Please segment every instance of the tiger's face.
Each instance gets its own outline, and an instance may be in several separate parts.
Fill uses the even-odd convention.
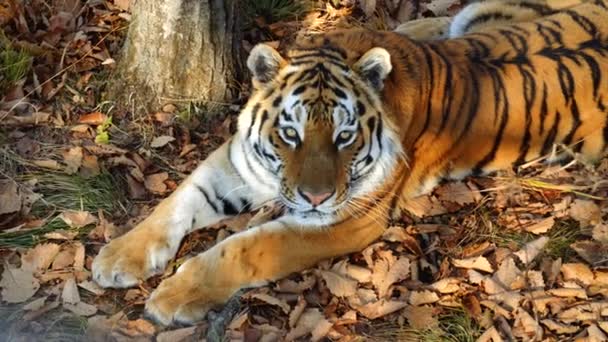
[[[386,179],[401,149],[396,131],[384,112],[380,96],[384,80],[391,70],[390,56],[386,50],[379,48],[372,49],[351,66],[347,63],[343,54],[332,49],[292,50],[285,60],[275,49],[265,45],[258,45],[252,50],[247,64],[253,76],[254,91],[239,119],[239,133],[251,153],[250,159],[256,162],[265,169],[272,179],[264,181],[274,183],[278,189],[280,201],[291,214],[302,219],[303,223],[318,224],[331,217],[340,209],[357,208],[357,199],[362,199]]]

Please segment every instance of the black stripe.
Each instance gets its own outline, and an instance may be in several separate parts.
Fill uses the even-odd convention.
[[[573,98],[573,94],[575,85],[574,82],[574,78],[571,72],[565,64],[558,60],[557,72],[558,70],[558,77],[563,96],[566,103],[569,104]]]
[[[299,85],[292,93],[292,95],[296,96],[302,93],[306,90],[307,86],[308,85]]]
[[[537,31],[540,33],[544,40],[547,46],[551,46],[554,44],[562,44],[562,33],[550,27],[546,26],[541,23],[537,23]]]
[[[255,154],[247,153],[246,154],[245,148],[245,144],[241,142],[241,148],[245,161],[246,167],[248,168],[249,172],[255,176],[256,180],[262,184],[267,187],[273,187],[264,181],[264,178],[260,176],[252,166],[250,161],[249,158],[251,155],[256,156]]]
[[[431,110],[433,97],[434,85],[434,74],[433,59],[429,51],[428,46],[422,45],[421,44],[421,48],[425,57],[426,64],[428,69],[429,83],[429,90],[427,95],[426,108],[424,122],[423,127],[414,141],[414,142],[418,141],[421,136],[427,131],[430,124]]]
[[[461,141],[464,136],[469,133],[469,130],[472,123],[477,114],[480,100],[479,96],[472,96],[465,123],[464,127],[456,141]],[[472,65],[469,65],[468,69],[473,88],[471,94],[479,94],[480,86],[476,71],[472,67]]]
[[[551,8],[547,6],[534,2],[527,2],[523,1],[517,3],[517,6],[526,8],[534,11],[544,16],[550,15],[551,14],[556,12]]]
[[[495,100],[502,102],[502,108],[498,131],[495,137],[494,142],[490,151],[473,169],[473,174],[480,174],[483,172],[483,168],[493,161],[495,159],[497,151],[501,144],[505,128],[509,118],[509,101],[504,83],[499,74],[493,70],[489,70],[489,74],[495,83],[493,87],[497,87],[500,91],[500,97]]]
[[[570,145],[578,128],[581,126],[580,114],[578,106],[576,99],[575,98],[572,102],[571,107],[571,112],[573,121],[571,129],[566,137],[564,138],[563,143],[566,145]]]
[[[214,211],[216,213],[221,214],[221,212],[218,207],[216,203],[210,200],[210,198],[206,190],[201,186],[195,183],[195,187],[202,193],[204,197],[207,202],[211,207]]]
[[[376,139],[377,139],[380,151],[381,154],[383,146],[382,144],[383,126],[383,122],[382,117],[379,116],[378,119],[378,124],[376,130]]]
[[[593,22],[586,17],[572,10],[568,10],[564,11],[564,13],[570,16],[574,22],[575,22],[585,31],[594,38],[598,37],[598,32],[597,27]]]
[[[240,198],[239,199],[240,203],[242,212],[250,212],[252,207],[252,203],[248,200],[242,197]]]
[[[543,156],[549,153],[555,141],[555,140],[559,126],[560,120],[560,113],[556,112],[555,120],[543,144],[540,155]]]
[[[545,83],[543,81],[543,90],[541,103],[540,114],[540,116],[539,135],[542,135],[544,132],[545,123],[548,112],[548,108],[547,99],[548,96],[547,91],[547,87]]]
[[[599,65],[595,59],[587,54],[580,51],[580,55],[585,61],[588,65],[590,69],[593,86],[593,94],[594,98],[597,98],[598,94],[599,87],[602,75],[602,71],[599,66]]]
[[[531,127],[532,117],[531,112],[536,96],[536,84],[534,80],[533,75],[529,71],[521,69],[523,80],[524,95],[525,105],[525,131],[522,142],[520,148],[520,152],[518,157],[515,163],[517,165],[521,164],[527,160],[525,158],[530,147],[531,131]]]
[[[489,21],[495,21],[502,20],[509,21],[513,19],[513,16],[509,14],[505,14],[498,12],[492,13],[485,13],[476,17],[472,20],[468,22],[465,26],[463,30],[467,34],[471,28],[479,24],[485,23]]]
[[[240,213],[242,211],[234,205],[231,201],[225,198],[222,198],[223,212],[223,213],[227,215],[234,216]]]

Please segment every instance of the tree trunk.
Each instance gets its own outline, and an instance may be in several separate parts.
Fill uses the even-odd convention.
[[[148,109],[170,102],[175,103],[183,102],[226,103],[235,98],[236,86],[242,72],[240,26],[238,0],[137,0],[133,8],[133,15],[117,72],[118,78],[110,91],[110,95],[120,102],[137,100]]]

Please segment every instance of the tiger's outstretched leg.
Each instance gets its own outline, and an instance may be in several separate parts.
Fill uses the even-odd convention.
[[[360,220],[350,220],[338,226],[327,228],[314,227],[300,228],[286,218],[277,220],[232,236],[205,252],[185,262],[173,276],[163,281],[153,293],[146,304],[146,315],[166,325],[177,322],[182,323],[190,323],[203,318],[211,307],[224,303],[238,289],[249,286],[260,286],[268,282],[312,266],[322,260],[360,250],[380,236],[386,223],[364,218]]]
[[[102,248],[92,265],[93,279],[102,287],[129,287],[156,274],[162,273],[167,263],[175,254],[183,237],[194,230],[209,225],[258,205],[276,196],[277,189],[266,187],[259,181],[252,179],[257,174],[246,168],[242,148],[235,137],[213,153],[167,198],[158,205],[151,215],[126,234],[111,241]]]

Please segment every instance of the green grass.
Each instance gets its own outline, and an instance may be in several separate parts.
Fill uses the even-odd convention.
[[[84,177],[77,174],[70,175],[55,171],[44,171],[29,161],[22,158],[9,148],[0,148],[0,176],[10,178],[22,186],[29,183],[28,188],[42,197],[33,202],[29,217],[45,219],[45,223],[39,227],[31,229],[22,229],[10,232],[0,231],[0,248],[15,247],[31,247],[46,240],[44,235],[52,231],[62,229],[69,230],[72,229],[56,216],[61,212],[68,210],[78,211],[83,210],[96,214],[101,209],[108,217],[118,217],[126,214],[129,203],[125,191],[125,182],[120,178],[104,170],[99,175],[91,177]],[[93,227],[93,225],[79,229],[77,238],[83,238]]]
[[[513,230],[496,224],[495,214],[483,206],[481,206],[472,213],[476,216],[476,223],[474,227],[461,228],[466,230],[463,236],[459,239],[458,248],[453,249],[447,254],[452,255],[458,255],[462,250],[466,246],[487,241],[494,243],[498,246],[514,249],[522,248],[526,244],[543,236],[547,236],[549,239],[544,249],[543,254],[553,258],[562,258],[563,261],[567,261],[577,254],[569,245],[584,237],[584,233],[577,222],[571,219],[556,219],[553,227],[546,233],[537,235],[521,230]]]
[[[483,329],[462,309],[449,309],[438,317],[438,327],[433,329],[415,329],[408,326],[402,327],[397,326],[393,323],[382,323],[376,326],[373,333],[370,337],[369,341],[411,341],[440,342],[474,342],[483,333]]]
[[[83,210],[95,213],[100,209],[109,214],[114,215],[118,213],[126,213],[126,198],[123,191],[124,187],[121,180],[109,173],[105,172],[93,177],[86,178],[76,174],[71,175],[55,172],[32,172],[19,177],[18,180],[26,181],[29,180],[36,180],[35,192],[42,195],[42,199],[35,202],[32,210],[33,214],[40,217],[54,210]]]
[[[21,310],[20,305],[0,306],[0,340],[9,342],[16,341],[35,341],[42,340],[50,342],[61,341],[81,341],[85,336],[87,325],[87,318],[78,316],[64,311],[60,309],[56,309],[35,319],[36,322],[42,326],[43,330],[39,332],[35,332],[28,328],[27,322],[23,322],[22,318],[25,312]],[[24,326],[20,323],[26,323]]]
[[[246,18],[252,19],[261,18],[268,24],[285,20],[289,20],[297,18],[301,16],[312,8],[312,2],[304,0],[247,0],[245,3]],[[253,24],[247,21],[246,26]]]
[[[0,31],[0,91],[4,91],[17,81],[25,77],[32,67],[32,57],[27,52],[22,49],[17,50],[12,47],[9,39],[5,36],[4,31]]]
[[[63,220],[56,216],[51,219],[40,227],[31,229],[23,229],[12,232],[0,232],[0,248],[16,248],[14,247],[29,248],[33,247],[37,244],[47,240],[44,235],[53,231],[60,230],[75,231],[78,233],[75,239],[80,239],[85,237],[94,228],[94,224],[76,229],[69,227]]]

